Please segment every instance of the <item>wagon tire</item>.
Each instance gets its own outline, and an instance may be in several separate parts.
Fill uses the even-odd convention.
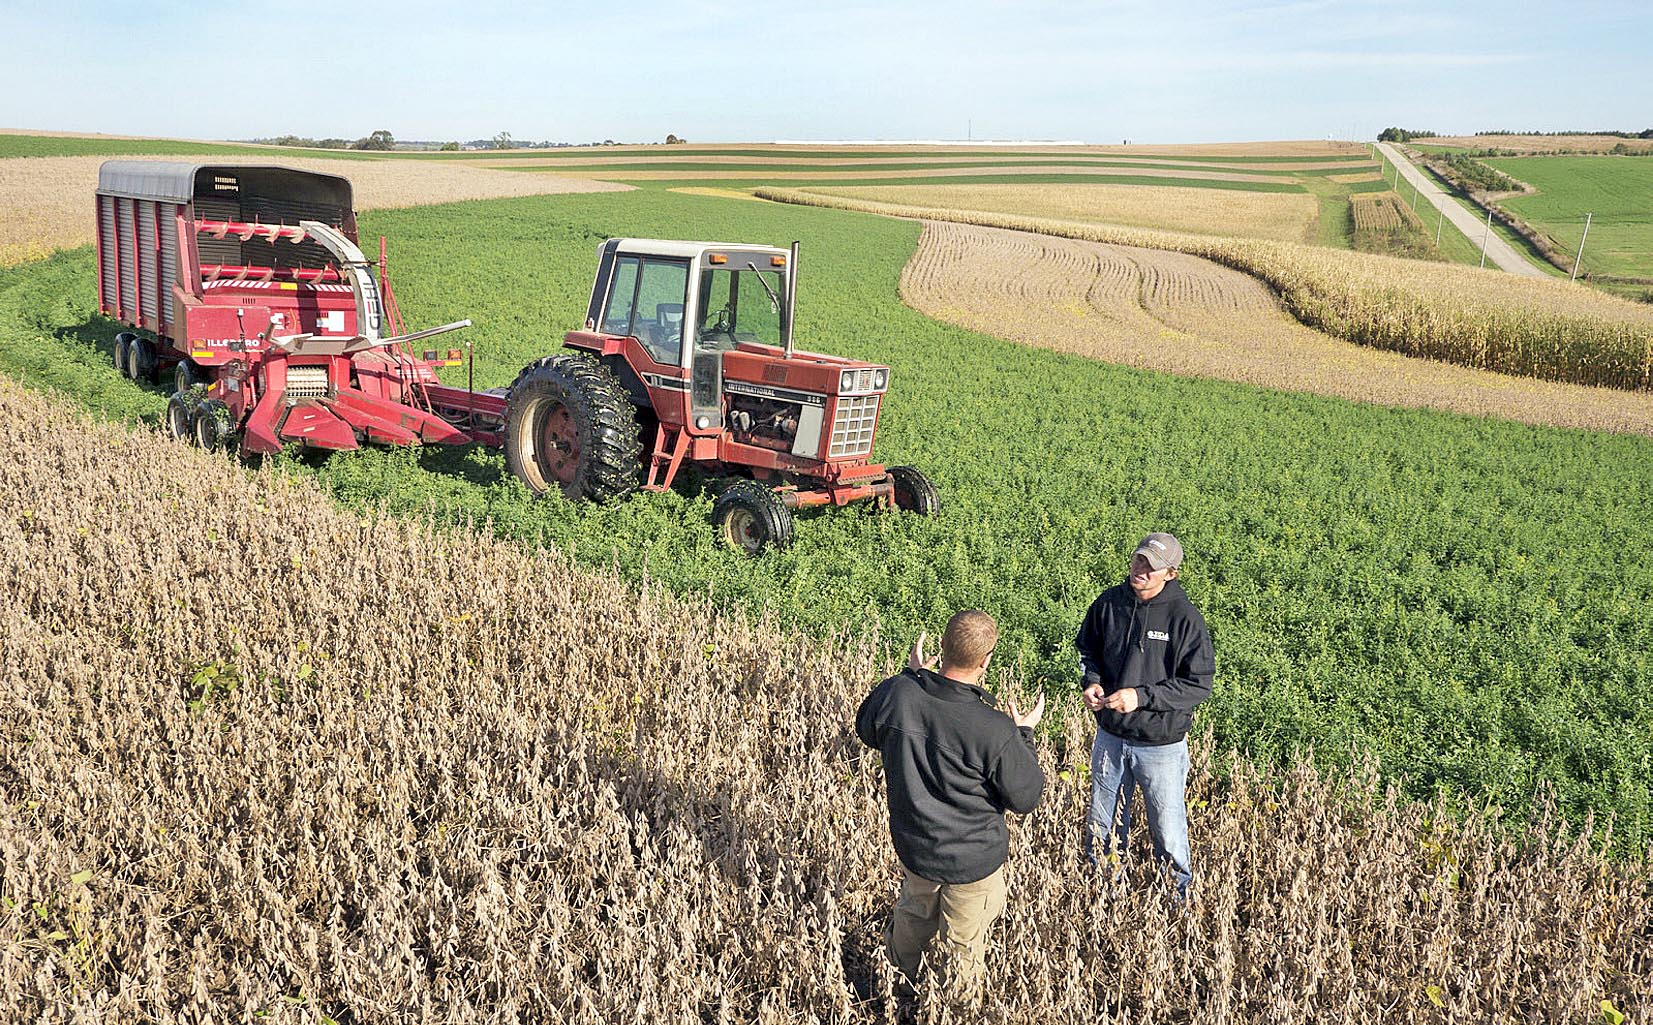
[[[135,340],[129,333],[119,333],[115,339],[113,353],[113,363],[123,378],[131,378],[129,362],[130,343]]]
[[[192,360],[186,357],[176,364],[174,370],[174,385],[177,392],[187,395],[196,387],[207,383],[206,376]]]
[[[897,509],[923,516],[934,516],[939,510],[939,496],[935,485],[922,471],[910,466],[894,466],[888,470],[893,490],[893,504]]]
[[[196,442],[195,412],[192,404],[184,392],[175,392],[168,400],[166,412],[166,423],[168,434],[176,441],[187,443]]]
[[[218,451],[233,444],[234,422],[227,405],[220,400],[212,399],[200,404],[196,412],[194,423],[194,440],[201,448],[209,452]]]
[[[731,485],[718,496],[714,503],[712,521],[719,538],[730,547],[751,556],[759,555],[767,548],[784,549],[790,545],[793,535],[793,519],[791,513],[772,489],[755,481],[741,480]]]
[[[153,344],[145,338],[138,337],[131,340],[128,346],[128,376],[136,382],[153,384],[156,380],[156,356]]]
[[[508,390],[504,443],[507,466],[535,495],[542,495],[555,488],[568,498],[603,502],[622,499],[634,493],[641,484],[643,462],[637,415],[624,388],[608,369],[585,354],[547,356],[523,368]]]

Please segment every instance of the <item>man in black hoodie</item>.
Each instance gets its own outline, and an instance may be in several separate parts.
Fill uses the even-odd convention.
[[[968,992],[980,985],[988,929],[1004,909],[1006,893],[1004,866],[1009,850],[1004,812],[1030,813],[1040,800],[1045,781],[1034,750],[1032,731],[1043,715],[1044,697],[1026,714],[1012,704],[1008,715],[997,710],[995,698],[979,686],[997,642],[997,624],[984,612],[969,610],[952,616],[942,640],[939,673],[924,659],[922,632],[912,648],[907,670],[880,683],[862,703],[855,722],[861,742],[881,753],[886,776],[890,831],[905,878],[885,936],[888,955],[909,985],[917,978],[921,957],[934,937],[949,957],[952,981]]]
[[[1113,847],[1123,855],[1130,827],[1130,796],[1137,783],[1143,789],[1150,833],[1158,861],[1171,867],[1180,893],[1185,893],[1192,877],[1184,792],[1189,764],[1186,740],[1195,708],[1211,695],[1214,670],[1212,646],[1205,622],[1177,580],[1184,553],[1179,541],[1167,532],[1144,537],[1133,555],[1128,579],[1104,591],[1089,608],[1076,640],[1082,664],[1084,701],[1097,717],[1098,729],[1091,758],[1092,792],[1086,832],[1086,854],[1095,864],[1099,848]]]

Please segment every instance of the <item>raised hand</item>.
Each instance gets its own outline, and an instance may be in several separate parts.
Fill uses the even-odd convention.
[[[1009,703],[1009,714],[1016,726],[1020,727],[1035,728],[1041,720],[1044,712],[1046,703],[1043,691],[1038,694],[1037,702],[1031,711],[1025,713],[1013,702]]]
[[[926,660],[924,654],[924,648],[927,637],[927,632],[921,630],[910,651],[907,665],[910,670],[916,670],[920,669],[933,670],[939,659],[939,653]]]

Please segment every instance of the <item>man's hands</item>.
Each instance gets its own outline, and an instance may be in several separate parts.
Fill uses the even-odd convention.
[[[1041,719],[1045,709],[1045,695],[1041,690],[1036,704],[1031,711],[1025,713],[1013,702],[1008,704],[1008,713],[1017,727],[1036,728]]]
[[[910,651],[907,665],[910,670],[916,670],[920,669],[933,670],[939,659],[939,653],[926,661],[924,655],[924,647],[927,637],[926,632],[921,630]]]
[[[1135,712],[1141,705],[1139,691],[1135,688],[1124,688],[1107,695],[1100,683],[1094,683],[1084,689],[1083,698],[1087,708],[1094,712],[1105,709],[1122,713]]]

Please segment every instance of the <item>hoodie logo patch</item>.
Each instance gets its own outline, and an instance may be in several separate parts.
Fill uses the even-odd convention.
[[[1146,634],[1148,639],[1159,641],[1169,641],[1170,638],[1168,632],[1153,630],[1149,630]]]

